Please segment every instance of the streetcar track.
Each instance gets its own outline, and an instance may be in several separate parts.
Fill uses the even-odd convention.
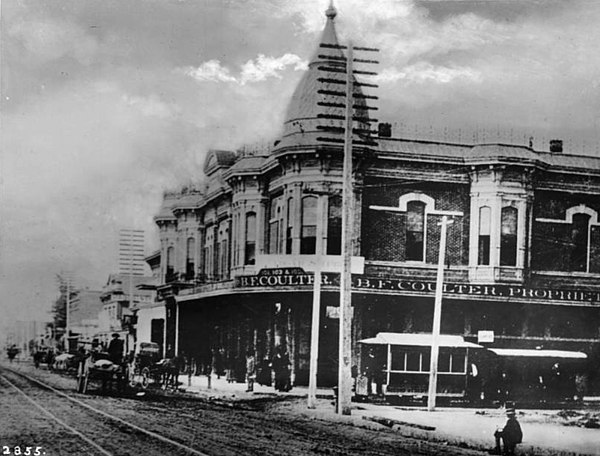
[[[94,407],[68,395],[43,382],[36,379],[28,375],[3,366],[4,369],[18,376],[25,378],[30,382],[38,385],[82,407],[111,420],[162,442],[176,447],[189,453],[199,456],[211,456],[207,454],[161,435],[153,431],[148,430],[115,416]],[[63,421],[56,417],[6,378],[5,375],[0,374],[0,377],[18,391],[37,407],[67,429],[93,446],[107,456],[113,456],[113,454],[104,449],[86,437],[81,433]],[[125,433],[126,431],[119,426],[119,431]]]
[[[22,395],[30,402],[48,416],[68,430],[75,435],[79,437],[87,443],[92,446],[98,450],[103,454],[107,456],[113,456],[113,454],[106,450],[95,442],[88,438],[80,432],[75,429],[57,417],[29,396],[21,389],[8,380],[5,376],[0,374],[0,378],[9,385],[16,390]]]

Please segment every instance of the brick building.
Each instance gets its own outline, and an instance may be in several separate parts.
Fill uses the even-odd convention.
[[[477,342],[478,331],[494,331],[488,348],[517,350],[534,349],[585,352],[590,389],[597,388],[600,333],[600,159],[563,151],[561,141],[553,141],[549,151],[537,151],[527,146],[500,144],[455,144],[396,138],[384,125],[373,148],[355,147],[353,254],[365,257],[364,274],[353,276],[353,363],[362,366],[360,341],[382,332],[409,333],[431,332],[441,213],[458,212],[449,228],[441,332]],[[233,369],[243,370],[243,357],[247,349],[255,350],[258,359],[270,358],[276,345],[288,350],[296,383],[307,383],[308,373],[313,275],[295,271],[277,276],[261,275],[255,264],[257,255],[314,255],[319,244],[324,254],[340,254],[341,234],[342,147],[321,142],[322,125],[341,126],[339,121],[323,119],[322,113],[343,115],[342,108],[321,105],[329,96],[318,93],[325,73],[319,66],[339,64],[339,50],[327,55],[318,48],[288,107],[282,134],[268,152],[251,154],[219,150],[209,151],[200,185],[165,194],[163,205],[155,219],[160,231],[161,259],[159,298],[166,303],[166,353],[185,352],[204,365],[214,364],[215,352]],[[319,380],[323,384],[336,382],[339,288],[337,274],[323,274]],[[334,8],[329,8],[321,43],[337,44]]]

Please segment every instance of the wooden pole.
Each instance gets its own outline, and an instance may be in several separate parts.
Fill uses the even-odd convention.
[[[353,47],[350,41],[348,48],[346,71],[346,87],[345,130],[343,166],[343,194],[342,209],[343,213],[342,226],[342,253],[343,261],[340,279],[339,348],[338,393],[337,414],[351,415],[351,325],[352,321],[351,308],[351,268],[353,213],[352,170],[353,84]]]
[[[319,335],[320,333],[320,311],[321,281],[321,263],[320,258],[323,252],[323,229],[324,223],[320,223],[317,230],[316,245],[315,249],[316,253],[316,258],[314,272],[313,297],[311,335],[310,362],[308,398],[308,408],[312,409],[316,407],[317,376],[318,368]],[[322,203],[319,206],[319,220],[324,221],[324,209]],[[320,197],[320,202],[324,199]]]
[[[431,352],[430,363],[430,370],[428,396],[428,411],[435,411],[437,388],[437,376],[439,349],[439,341],[441,322],[442,296],[443,280],[445,261],[447,226],[450,223],[447,216],[443,214],[441,224],[441,230],[437,272],[436,287],[434,309]]]

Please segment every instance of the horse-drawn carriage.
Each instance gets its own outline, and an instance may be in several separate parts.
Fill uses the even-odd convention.
[[[128,376],[128,368],[126,363],[119,364],[112,362],[109,358],[108,354],[101,352],[90,352],[83,356],[80,360],[77,371],[77,391],[84,394],[87,392],[91,381],[100,381],[102,386],[102,391],[105,392],[108,386],[116,386],[120,391],[124,391]]]
[[[138,352],[131,361],[129,365],[129,383],[131,387],[140,387],[145,389],[151,386],[163,387],[166,389],[176,389],[178,384],[178,377],[180,369],[180,363],[178,358],[161,359],[159,345],[151,342],[141,342],[139,348]]]

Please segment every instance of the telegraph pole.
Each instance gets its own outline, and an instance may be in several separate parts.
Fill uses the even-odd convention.
[[[447,226],[454,222],[448,219],[448,214],[442,216],[441,225],[440,243],[439,250],[436,283],[436,290],[435,294],[431,352],[430,361],[430,369],[428,395],[428,411],[435,411],[437,389],[437,376],[439,352],[439,340],[441,324],[441,317],[444,273],[447,232]],[[462,215],[462,213],[458,212],[453,215]]]
[[[318,366],[319,337],[320,329],[320,310],[321,280],[321,258],[323,247],[323,230],[322,225],[317,229],[316,249],[316,259],[314,269],[313,298],[311,332],[311,338],[308,399],[308,408],[312,409],[316,407],[317,376]],[[322,213],[322,204],[319,211]]]
[[[377,146],[371,137],[374,132],[370,130],[370,123],[378,120],[368,118],[367,111],[378,108],[367,106],[365,102],[356,102],[354,100],[377,99],[376,96],[355,93],[354,87],[378,87],[374,84],[355,82],[355,74],[377,75],[373,72],[356,70],[352,67],[354,62],[369,64],[376,64],[378,61],[354,58],[354,51],[363,51],[378,52],[375,48],[354,47],[350,42],[348,46],[322,43],[320,47],[334,49],[347,49],[347,56],[331,55],[318,56],[329,60],[328,65],[318,68],[327,73],[341,73],[345,75],[344,80],[330,77],[319,78],[319,83],[345,85],[345,91],[327,90],[319,90],[318,93],[331,97],[340,97],[339,101],[320,102],[317,104],[330,108],[344,108],[344,115],[327,113],[317,115],[321,118],[343,121],[343,127],[320,125],[318,129],[335,133],[343,133],[345,138],[319,137],[320,141],[343,144],[342,199],[342,266],[340,278],[339,325],[339,343],[338,390],[337,413],[347,415],[351,414],[351,366],[352,344],[351,265],[353,249],[354,202],[353,181],[353,145]],[[359,123],[358,128],[354,128],[354,121]]]

